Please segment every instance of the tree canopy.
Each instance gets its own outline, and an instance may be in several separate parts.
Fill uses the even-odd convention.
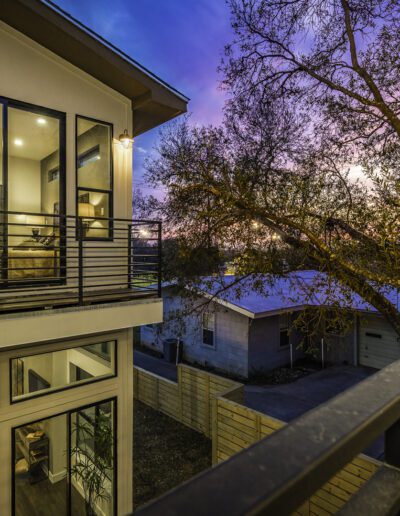
[[[400,314],[392,293],[400,288],[400,9],[395,0],[229,0],[235,39],[226,49],[222,65],[223,83],[229,94],[221,127],[196,127],[188,119],[174,124],[162,134],[156,157],[148,162],[148,182],[166,189],[165,201],[152,204],[162,215],[168,231],[180,245],[182,260],[190,260],[195,250],[211,248],[235,253],[239,275],[246,277],[263,273],[285,274],[289,271],[310,268],[326,272],[333,282],[339,282],[347,300],[355,291],[384,315],[400,335]],[[212,261],[215,272],[218,266],[214,251]],[[189,268],[181,265],[175,276]]]

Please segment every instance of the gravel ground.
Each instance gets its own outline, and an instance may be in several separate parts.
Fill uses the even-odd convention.
[[[156,411],[140,402],[135,401],[135,429],[133,466],[134,488],[134,505],[135,509],[152,499],[157,497],[211,466],[211,441],[201,434],[189,428],[161,413]]]

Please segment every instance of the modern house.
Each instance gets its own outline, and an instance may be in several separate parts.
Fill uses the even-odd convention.
[[[310,344],[318,357],[328,363],[346,363],[381,368],[400,358],[400,344],[398,336],[382,316],[356,295],[352,296],[350,307],[342,300],[347,309],[343,316],[351,318],[345,332],[326,320],[321,328],[311,337],[295,328],[294,321],[300,312],[317,306],[329,306],[333,299],[324,289],[325,280],[314,271],[302,271],[277,279],[271,286],[266,278],[264,290],[259,292],[242,288],[241,296],[237,295],[235,286],[226,290],[230,283],[235,284],[237,278],[233,276],[224,276],[222,281],[205,281],[199,286],[197,300],[176,294],[173,285],[163,287],[164,311],[164,323],[160,325],[149,325],[141,327],[140,342],[147,348],[162,351],[164,340],[168,338],[180,338],[184,356],[187,361],[203,365],[246,378],[253,372],[264,371],[287,365],[304,356],[303,350]],[[197,303],[205,306],[197,313],[189,308]]]
[[[149,71],[49,2],[38,0],[2,0],[0,10],[0,463],[0,515],[52,516],[87,514],[88,506],[99,516],[123,515],[132,511],[132,475],[133,395],[132,344],[133,328],[162,321],[162,301],[160,294],[160,223],[132,220],[132,138],[185,112],[188,99]]]

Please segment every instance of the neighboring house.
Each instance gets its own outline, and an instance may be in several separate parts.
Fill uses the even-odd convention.
[[[129,514],[132,510],[133,363],[133,327],[163,320],[157,261],[159,225],[132,221],[132,138],[186,111],[187,99],[167,84],[50,3],[38,0],[2,0],[0,11],[0,463],[0,512],[1,516],[84,514],[88,491],[82,479],[85,468],[98,479],[102,498],[95,497],[95,513],[104,516]]]
[[[163,288],[164,312],[164,324],[141,327],[141,344],[151,349],[163,350],[163,339],[180,337],[185,359],[191,362],[210,366],[219,370],[245,377],[256,371],[267,370],[286,365],[304,356],[302,343],[307,349],[308,337],[292,326],[299,312],[311,307],[320,305],[329,306],[324,288],[325,277],[313,271],[302,271],[276,280],[272,287],[266,282],[265,292],[260,293],[243,289],[244,294],[238,297],[234,287],[218,294],[222,287],[236,280],[234,276],[225,276],[222,282],[206,282],[197,290],[203,293],[195,303],[203,303],[212,298],[211,302],[200,312],[183,317],[183,331],[175,314],[187,309],[188,299],[174,294],[173,286]],[[349,363],[381,368],[400,357],[400,343],[397,335],[386,321],[370,306],[354,294],[351,300],[351,310],[343,315],[350,318],[350,329],[343,335],[335,335],[335,323],[329,329],[329,322],[325,321],[324,327],[313,336],[312,346],[318,358],[328,363]],[[319,285],[316,293],[310,285]]]

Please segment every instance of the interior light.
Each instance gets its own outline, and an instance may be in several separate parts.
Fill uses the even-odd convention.
[[[46,125],[47,123],[47,121],[43,118],[41,117],[37,119],[37,123],[40,125]]]
[[[128,149],[130,145],[133,141],[133,138],[131,137],[130,136],[127,129],[125,129],[123,133],[119,135],[119,140],[125,149]]]
[[[17,146],[22,146],[23,144],[24,143],[22,139],[17,138],[14,140],[14,144]]]

